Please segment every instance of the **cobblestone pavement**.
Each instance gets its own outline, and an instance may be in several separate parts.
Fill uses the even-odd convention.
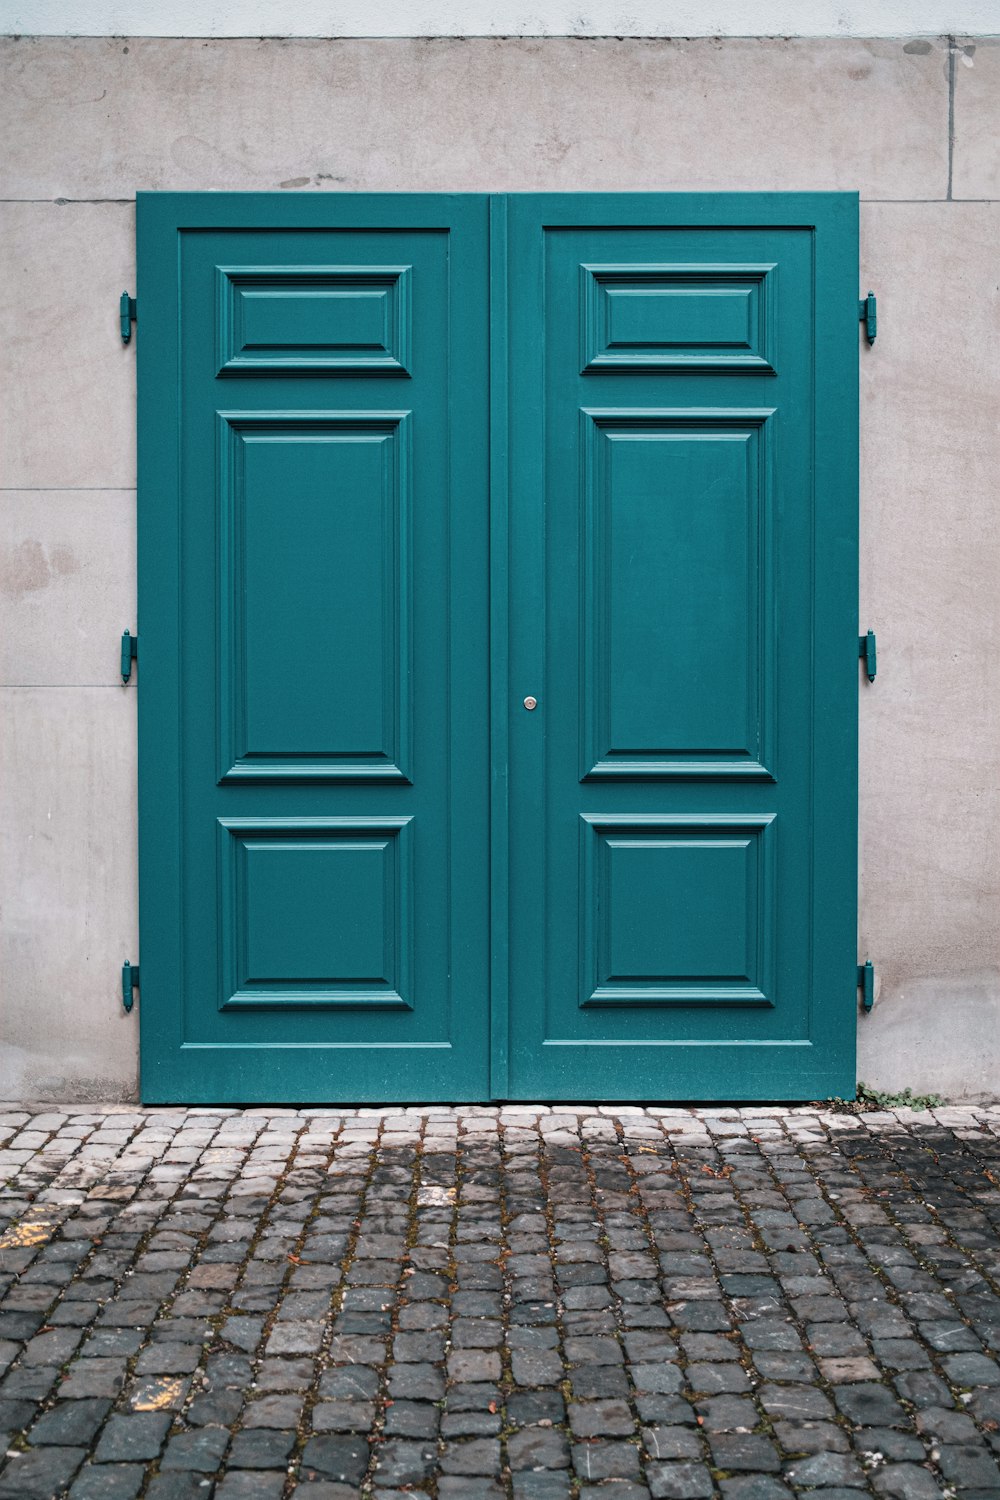
[[[70,1108],[0,1112],[0,1500],[270,1499],[341,1500],[361,1495],[617,1500],[770,1500],[805,1493],[831,1499],[1000,1496],[1000,1106],[844,1115],[784,1108],[694,1110],[581,1106],[395,1110]]]

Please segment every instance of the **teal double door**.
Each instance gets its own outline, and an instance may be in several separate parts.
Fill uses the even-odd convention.
[[[853,1090],[856,989],[857,199],[852,195],[146,195],[138,204],[141,1077],[145,1101],[384,1102],[506,1099],[809,1099]]]

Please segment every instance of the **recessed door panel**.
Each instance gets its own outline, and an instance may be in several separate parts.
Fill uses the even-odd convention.
[[[218,356],[220,375],[395,375],[407,375],[411,316],[409,283],[410,267],[307,266],[221,267],[217,268]]]
[[[584,965],[580,1005],[589,1007],[735,1003],[772,1005],[775,905],[774,819],[769,815],[676,815],[582,814],[581,957]]]
[[[219,512],[222,779],[350,778],[407,779],[410,747],[411,516],[408,412],[220,412],[221,467]],[[303,691],[303,671],[307,666],[309,687]]]
[[[773,344],[773,286],[767,279],[774,265],[582,265],[582,325],[584,333],[583,371],[696,369],[770,370]]]
[[[220,845],[221,976],[220,1009],[326,1007],[412,1009],[413,884],[410,818],[255,819],[219,819]]]
[[[775,669],[771,521],[773,502],[767,422],[771,411],[586,409],[581,413],[585,498],[582,581],[584,710],[589,731],[584,754],[584,777],[727,775],[769,776],[767,761]]]

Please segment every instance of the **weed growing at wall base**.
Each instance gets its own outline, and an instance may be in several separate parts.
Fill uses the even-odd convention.
[[[857,1114],[886,1109],[907,1108],[918,1110],[934,1109],[943,1105],[945,1100],[937,1094],[917,1095],[909,1088],[893,1093],[872,1089],[862,1082],[858,1082],[855,1100],[851,1100],[835,1097],[822,1102],[825,1107],[841,1113]]]

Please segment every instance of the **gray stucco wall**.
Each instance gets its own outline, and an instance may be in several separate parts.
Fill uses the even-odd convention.
[[[0,432],[0,898],[4,949],[0,966],[0,1098],[131,1097],[135,1094],[138,1023],[121,1012],[118,972],[124,957],[137,957],[135,698],[118,680],[117,636],[134,622],[134,350],[121,348],[114,311],[122,287],[134,288],[133,199],[136,189],[503,190],[858,189],[863,201],[859,290],[877,290],[881,320],[875,350],[862,349],[862,533],[860,627],[879,630],[879,680],[861,693],[861,887],[859,953],[876,961],[881,979],[874,1013],[859,1019],[859,1076],[869,1083],[963,1096],[1000,1092],[1000,288],[1000,46],[996,41],[550,40],[239,41],[21,38],[0,41],[0,247],[0,371],[6,414]]]

